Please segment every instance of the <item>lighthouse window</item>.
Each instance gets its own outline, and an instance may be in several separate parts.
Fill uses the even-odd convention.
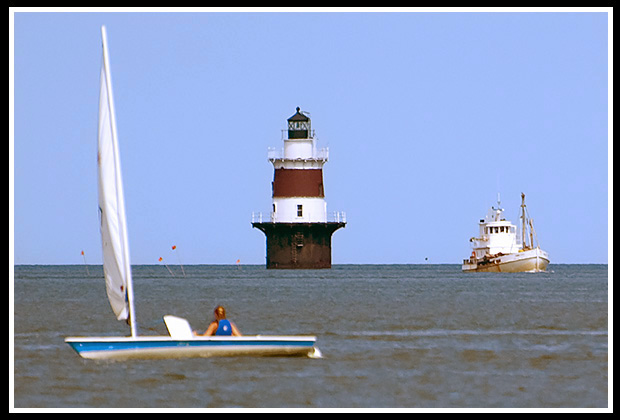
[[[306,130],[308,129],[308,125],[307,122],[302,122],[297,121],[293,122],[289,122],[289,130]]]
[[[297,205],[297,217],[302,217],[303,215],[303,206],[301,205]]]

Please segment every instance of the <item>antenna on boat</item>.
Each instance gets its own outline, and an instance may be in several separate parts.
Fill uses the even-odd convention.
[[[496,222],[500,220],[500,215],[504,210],[505,209],[501,208],[501,203],[500,194],[498,191],[497,196],[497,207],[492,206],[492,209],[495,213],[494,217]]]
[[[493,207],[494,210],[498,210],[503,211],[503,209],[501,207],[501,201],[500,194],[498,191],[497,196],[497,208]]]

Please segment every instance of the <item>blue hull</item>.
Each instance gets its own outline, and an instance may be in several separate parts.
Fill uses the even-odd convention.
[[[232,337],[198,337],[194,339],[181,340],[163,337],[72,337],[65,340],[81,357],[91,359],[131,359],[204,357],[227,356],[299,356],[316,357],[318,350],[314,346],[316,341],[316,337],[266,336]]]

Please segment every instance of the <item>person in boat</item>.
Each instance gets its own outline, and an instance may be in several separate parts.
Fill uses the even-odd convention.
[[[224,306],[217,306],[214,311],[214,315],[215,319],[211,323],[205,332],[202,336],[241,336],[240,332],[234,323],[226,319],[226,312]],[[200,335],[199,333],[194,335]]]

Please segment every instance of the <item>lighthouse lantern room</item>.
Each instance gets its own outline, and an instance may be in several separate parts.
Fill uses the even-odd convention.
[[[307,113],[302,113],[299,107],[296,108],[297,113],[288,119],[288,139],[306,139],[311,137],[310,132],[311,128],[310,119]]]

